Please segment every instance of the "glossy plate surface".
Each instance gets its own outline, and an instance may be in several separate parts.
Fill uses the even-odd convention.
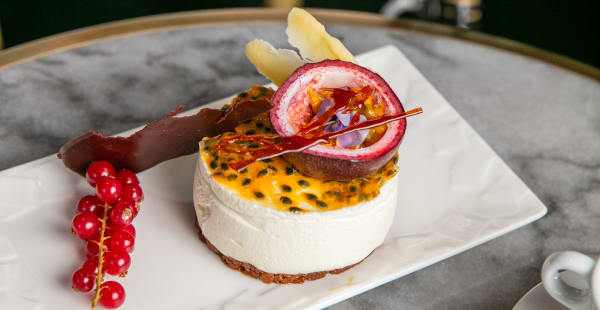
[[[314,309],[324,307],[425,267],[499,236],[542,217],[546,212],[544,205],[458,114],[397,48],[389,46],[358,56],[359,63],[379,73],[387,80],[407,109],[422,106],[424,113],[408,120],[408,129],[400,150],[400,200],[393,225],[383,245],[376,249],[364,262],[344,273],[301,285],[267,285],[229,269],[198,240],[191,192],[196,154],[163,163],[139,175],[145,194],[141,212],[134,222],[137,230],[136,244],[129,275],[120,281],[126,289],[127,299],[122,309]],[[84,179],[69,172],[54,155],[0,172],[0,309],[87,309],[91,296],[73,292],[70,288],[70,275],[84,262],[83,243],[71,237],[70,224],[78,198],[93,192]],[[210,104],[216,106],[228,103],[231,97]]]

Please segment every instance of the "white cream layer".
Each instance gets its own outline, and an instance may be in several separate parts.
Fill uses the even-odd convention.
[[[280,211],[260,205],[254,201],[244,199],[232,191],[220,185],[212,178],[204,160],[199,156],[195,174],[193,197],[199,225],[205,237],[222,253],[239,261],[249,263],[263,271],[271,273],[298,274],[333,270],[355,264],[363,259],[382,243],[392,223],[397,203],[398,176],[387,181],[376,198],[354,206],[333,211],[302,213],[295,213]]]

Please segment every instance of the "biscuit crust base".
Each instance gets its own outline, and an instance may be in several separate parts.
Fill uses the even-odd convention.
[[[205,238],[200,228],[199,231],[199,239],[203,242],[214,252],[219,256],[224,264],[232,269],[239,271],[248,276],[258,279],[267,284],[273,283],[282,284],[300,284],[305,282],[303,281],[312,281],[323,278],[328,274],[339,274],[357,265],[362,262],[362,260],[355,264],[341,268],[327,271],[309,273],[305,274],[276,274],[263,271],[248,263],[241,262],[233,258],[224,255],[213,245]]]

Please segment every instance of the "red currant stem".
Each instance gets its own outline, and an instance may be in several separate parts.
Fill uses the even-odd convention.
[[[103,277],[102,267],[103,267],[104,242],[104,237],[106,229],[107,216],[108,214],[109,204],[105,202],[104,209],[102,223],[99,241],[98,263],[98,269],[96,277],[96,285],[95,296],[92,302],[92,310],[95,308],[100,297],[100,288],[102,283]]]

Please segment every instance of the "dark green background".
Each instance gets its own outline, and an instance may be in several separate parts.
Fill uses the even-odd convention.
[[[548,50],[600,67],[600,14],[598,0],[583,1],[555,0],[484,0],[482,5],[483,13],[481,31],[515,40]],[[53,34],[100,23],[128,18],[171,12],[212,8],[262,6],[263,1],[243,1],[143,0],[91,0],[68,1],[64,0],[48,1],[28,1],[0,0],[0,24],[2,28],[5,46],[8,47]],[[379,11],[385,0],[306,0],[305,7],[316,7],[337,8],[375,12]]]

